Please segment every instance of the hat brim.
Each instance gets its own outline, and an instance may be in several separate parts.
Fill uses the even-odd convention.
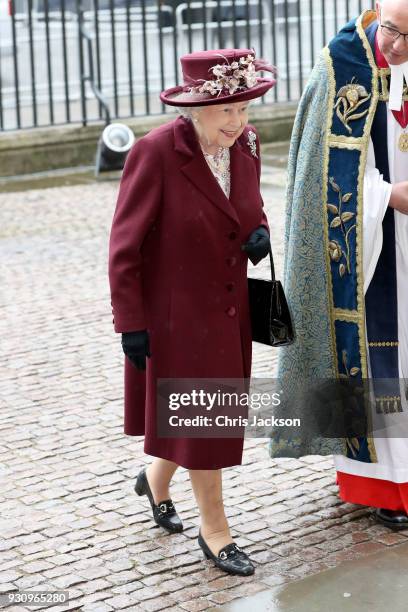
[[[206,94],[191,93],[183,91],[183,86],[178,86],[164,90],[160,95],[161,101],[167,105],[179,107],[191,107],[224,104],[249,100],[261,97],[271,88],[275,85],[276,81],[270,78],[257,78],[258,84],[248,89],[231,94],[223,94],[219,96],[215,96],[208,93]]]

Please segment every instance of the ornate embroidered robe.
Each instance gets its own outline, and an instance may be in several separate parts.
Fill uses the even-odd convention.
[[[270,456],[299,456],[309,454],[335,454],[341,493],[348,501],[388,507],[374,502],[373,489],[361,485],[378,479],[392,483],[408,483],[408,438],[376,433],[376,418],[391,415],[394,432],[404,427],[407,413],[403,377],[408,378],[408,261],[408,218],[388,207],[391,188],[390,183],[408,179],[408,153],[395,154],[400,127],[387,108],[390,69],[377,69],[374,56],[374,38],[378,26],[374,11],[366,11],[356,20],[349,23],[323,51],[301,99],[290,148],[287,197],[285,287],[292,308],[297,336],[295,344],[280,351],[279,378],[290,380],[292,390],[313,379],[336,379],[371,380],[372,396],[372,434],[347,439],[304,434],[305,428],[282,437],[277,429],[271,433]],[[307,420],[313,407],[305,404],[303,418]],[[366,489],[367,495],[356,499],[355,491]],[[341,482],[342,474],[352,475],[349,480]]]

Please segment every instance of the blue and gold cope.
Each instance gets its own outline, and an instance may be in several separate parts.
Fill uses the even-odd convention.
[[[364,180],[370,137],[373,141],[377,168],[389,182],[387,142],[387,108],[390,69],[378,69],[375,62],[374,41],[378,25],[375,11],[365,11],[360,17],[347,24],[322,52],[300,102],[294,127],[289,155],[286,222],[285,287],[292,310],[297,336],[295,345],[281,350],[278,376],[299,388],[303,380],[350,377],[357,381],[369,378],[367,344],[370,352],[370,365],[376,399],[377,411],[387,412],[400,411],[398,359],[398,330],[394,216],[393,209],[388,209],[383,222],[384,241],[380,258],[368,292],[364,296],[363,250],[363,205]],[[284,441],[276,429],[271,435],[270,450],[271,457],[343,453],[354,459],[365,462],[377,462],[374,438],[355,438],[346,440],[306,439],[301,432]]]
[[[387,120],[386,97],[379,101],[383,83],[375,65],[375,36],[378,25],[371,12],[346,26],[328,47],[335,79],[336,97],[329,140],[327,199],[328,233],[333,299],[333,316],[339,376],[367,377],[367,362],[365,346],[364,315],[365,310],[371,371],[378,411],[392,412],[401,410],[398,382],[398,322],[394,211],[388,208],[383,223],[383,247],[374,275],[364,301],[362,265],[362,234],[356,230],[362,226],[363,200],[363,183],[368,135],[372,137],[377,167],[386,181],[390,181],[388,164],[387,139]],[[348,446],[348,454],[354,458],[371,462],[370,447],[366,440],[359,439],[359,443],[352,449]]]

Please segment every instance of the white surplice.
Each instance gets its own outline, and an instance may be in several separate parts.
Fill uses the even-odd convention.
[[[334,457],[336,470],[348,474],[391,481],[397,483],[408,483],[408,406],[404,396],[404,388],[401,384],[401,391],[403,402],[403,412],[387,416],[387,435],[380,431],[374,433],[378,463],[364,463],[338,455]],[[363,251],[364,289],[366,293],[374,274],[381,251],[383,238],[382,223],[389,201],[392,187],[390,183],[385,182],[375,165],[374,149],[371,140],[364,182]],[[398,314],[399,367],[400,379],[408,379],[408,216],[394,210],[395,218],[396,260],[397,278]],[[402,153],[398,147],[399,138],[403,130],[388,107],[387,112],[388,136],[388,154],[391,184],[408,180],[408,152]],[[377,416],[373,411],[374,431]],[[393,437],[399,435],[404,437]]]

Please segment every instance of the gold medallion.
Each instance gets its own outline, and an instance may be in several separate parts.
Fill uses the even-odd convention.
[[[398,145],[401,152],[408,152],[408,133],[403,132],[400,136]]]

